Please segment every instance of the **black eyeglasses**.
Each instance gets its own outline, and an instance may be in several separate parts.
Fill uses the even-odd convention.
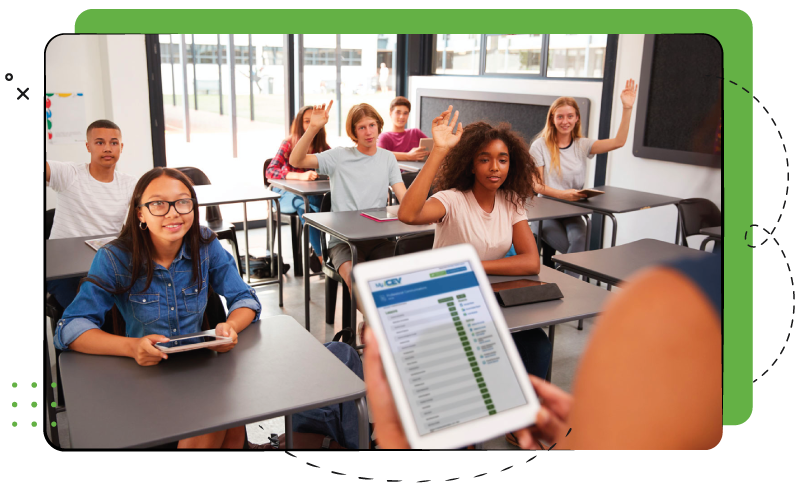
[[[170,207],[174,207],[177,213],[182,214],[187,214],[193,211],[195,203],[195,199],[188,199],[184,198],[176,201],[153,201],[139,205],[141,207],[147,207],[147,208],[153,216],[165,216],[169,211]]]

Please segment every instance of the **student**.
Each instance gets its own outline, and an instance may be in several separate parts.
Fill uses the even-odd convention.
[[[638,87],[630,78],[621,94],[623,108],[622,117],[619,129],[615,138],[604,140],[594,140],[582,137],[580,109],[572,97],[561,97],[552,104],[547,115],[547,123],[542,131],[534,140],[530,148],[530,152],[536,163],[536,171],[541,183],[535,186],[538,193],[560,199],[574,201],[587,197],[578,190],[584,189],[585,178],[588,161],[597,154],[602,154],[623,147],[626,141],[633,107]],[[543,220],[540,238],[561,253],[581,252],[585,250],[586,226],[581,216],[554,220]]]
[[[465,243],[473,244],[487,274],[496,275],[537,275],[540,270],[539,254],[533,234],[528,224],[525,204],[526,198],[533,195],[533,162],[524,141],[505,123],[495,127],[483,122],[473,123],[464,128],[459,123],[457,131],[452,134],[458,118],[457,110],[452,122],[448,124],[452,111],[450,107],[432,122],[434,148],[425,165],[409,189],[398,211],[398,219],[409,224],[436,224],[433,248]],[[542,329],[534,329],[512,334],[528,373],[546,377],[553,348]],[[436,176],[437,193],[427,199],[428,192]],[[517,255],[505,257],[513,243]]]
[[[291,126],[290,136],[282,142],[277,154],[272,160],[266,171],[266,178],[272,179],[301,180],[305,181],[316,180],[319,174],[313,170],[303,171],[290,166],[289,160],[292,150],[308,129],[311,119],[311,112],[312,106],[304,106],[297,114]],[[281,209],[285,211],[294,210],[304,224],[302,216],[305,212],[305,206],[303,198],[290,192],[275,188],[274,191],[282,196],[280,203]],[[318,229],[311,227],[309,231],[309,239],[315,255],[319,262],[310,261],[310,265],[315,272],[319,272],[322,261],[320,239],[321,235]],[[308,152],[313,153],[318,153],[331,149],[326,140],[325,128],[322,128],[310,144]],[[322,196],[308,196],[309,207],[315,212],[318,212],[322,201]]]
[[[51,161],[46,161],[45,184],[58,193],[56,212],[49,239],[56,239],[97,235],[117,235],[122,227],[136,179],[115,170],[123,147],[120,128],[113,122],[106,120],[97,120],[89,125],[86,132],[86,148],[91,157],[89,164],[80,164]],[[47,281],[47,291],[54,296],[62,307],[67,307],[76,296],[80,278]]]
[[[392,121],[392,129],[381,134],[378,140],[378,146],[392,152],[398,161],[420,161],[427,157],[428,153],[424,148],[419,146],[420,139],[428,137],[423,132],[418,129],[414,128],[407,130],[405,128],[409,115],[411,106],[410,102],[407,98],[400,96],[392,100],[390,107],[390,117]]]
[[[711,449],[722,438],[721,258],[710,254],[700,260],[687,260],[652,269],[636,276],[609,303],[608,308],[599,318],[575,376],[573,396],[536,377],[530,377],[541,403],[535,426],[516,432],[521,448],[542,449],[555,444],[557,449]],[[367,331],[363,362],[366,387],[378,445],[386,449],[409,448],[382,366],[374,335]]]
[[[99,250],[76,299],[67,309],[58,324],[54,338],[55,348],[93,354],[131,357],[141,366],[153,366],[169,358],[153,344],[168,341],[170,337],[201,331],[210,288],[217,294],[225,297],[229,313],[226,321],[215,326],[215,334],[233,338],[230,344],[209,348],[222,354],[233,349],[238,341],[238,333],[260,317],[261,305],[254,290],[244,283],[237,271],[233,257],[222,248],[214,233],[200,225],[196,194],[189,179],[178,170],[158,167],[148,172],[137,183],[131,201],[126,223],[117,239]],[[336,430],[328,421],[333,414],[342,421],[333,437],[342,444],[357,440],[357,425],[354,407],[323,408],[299,414],[292,427],[300,431],[312,432],[318,428]],[[244,426],[181,440],[177,448],[243,448],[245,435]],[[359,375],[360,363],[354,349],[342,343],[328,343],[328,349]],[[113,306],[117,307],[125,322],[125,332],[110,334],[99,329],[106,314]]]
[[[290,157],[290,165],[297,168],[318,169],[323,174],[330,176],[332,211],[353,211],[386,206],[388,187],[392,189],[399,202],[403,201],[406,192],[395,157],[392,153],[376,145],[384,123],[381,117],[373,107],[364,103],[353,106],[348,113],[345,125],[347,133],[356,146],[352,147],[340,147],[317,154],[309,154],[308,150],[317,133],[323,129],[328,120],[332,100],[328,106],[322,105],[313,108],[308,129],[298,142]],[[333,236],[330,240],[330,256],[334,266],[350,290],[352,262],[350,247]],[[394,243],[385,238],[356,242],[358,262],[389,257],[394,255]]]

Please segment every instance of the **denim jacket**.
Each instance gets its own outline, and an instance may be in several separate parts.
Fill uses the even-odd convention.
[[[185,242],[169,269],[155,263],[152,281],[148,289],[143,291],[146,281],[146,276],[138,278],[132,289],[123,294],[114,295],[90,282],[83,283],[75,300],[68,306],[58,324],[54,339],[55,348],[65,350],[76,339],[86,331],[99,328],[103,325],[106,313],[115,305],[125,319],[127,337],[141,337],[152,334],[159,334],[169,337],[201,331],[203,316],[208,300],[208,287],[210,283],[215,293],[225,297],[229,313],[238,308],[246,307],[256,312],[254,321],[259,319],[261,306],[254,289],[246,285],[238,273],[233,256],[223,249],[218,240],[214,239],[210,244],[200,246],[199,253],[201,257],[200,267],[201,285],[192,280],[192,262],[189,248]],[[131,284],[130,254],[110,244],[101,248],[95,256],[88,274],[101,282],[115,289]],[[201,226],[201,234],[208,237],[209,230]]]

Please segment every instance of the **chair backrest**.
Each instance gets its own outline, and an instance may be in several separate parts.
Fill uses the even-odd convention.
[[[206,185],[210,185],[211,182],[204,172],[199,169],[192,167],[178,167],[177,170],[183,173],[188,177],[189,177],[195,186]],[[217,222],[222,220],[220,209],[218,205],[206,206],[206,222]]]
[[[331,210],[331,194],[332,193],[328,192],[323,195],[323,197],[322,202],[320,206],[320,212],[330,212]]]
[[[405,172],[401,174],[401,177],[403,181],[406,188],[409,188],[417,176],[418,176],[419,172]]]
[[[49,239],[52,229],[54,222],[55,208],[45,211],[45,240]]]
[[[692,198],[683,200],[678,203],[678,207],[681,218],[682,240],[682,245],[688,246],[686,239],[687,237],[700,234],[700,229],[710,227],[721,226],[722,222],[720,209],[711,201],[703,198]]]
[[[263,166],[262,175],[265,187],[269,184],[267,179],[266,174],[267,169],[271,163],[272,159],[273,158],[266,159]]]
[[[395,247],[395,256],[429,250],[433,248],[435,234],[431,232],[426,232],[421,234],[402,237],[398,238]]]

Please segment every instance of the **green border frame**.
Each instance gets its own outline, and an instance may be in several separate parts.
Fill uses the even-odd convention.
[[[752,91],[753,51],[752,20],[741,10],[371,10],[106,10],[85,10],[75,21],[75,33],[212,33],[295,33],[311,29],[316,33],[372,33],[377,18],[392,19],[389,25],[402,26],[405,33],[433,33],[441,30],[441,19],[446,18],[454,33],[483,32],[487,26],[495,25],[505,32],[543,32],[539,28],[558,26],[558,33],[583,33],[600,31],[623,34],[703,33],[716,37],[723,48],[725,80],[735,81],[739,86],[724,82],[725,139],[723,151],[727,173],[723,173],[724,224],[732,237],[752,224],[752,174],[753,158],[752,135],[753,101],[740,87]],[[745,423],[752,411],[753,384],[752,299],[753,260],[750,247],[727,247],[724,264],[724,311],[723,424],[730,425]],[[737,199],[725,200],[726,190]],[[312,19],[326,19],[316,23],[308,22]]]

